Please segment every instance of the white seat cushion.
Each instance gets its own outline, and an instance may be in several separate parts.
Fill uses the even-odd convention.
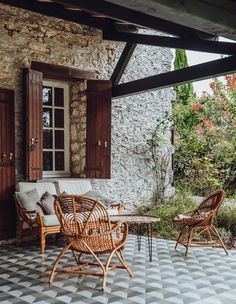
[[[22,192],[26,192],[31,190],[36,189],[39,195],[40,198],[46,191],[53,195],[57,195],[56,188],[54,184],[55,183],[49,182],[41,182],[37,183],[33,182],[20,182],[18,183],[19,191]]]
[[[56,226],[60,225],[57,217],[55,214],[50,214],[52,215],[44,215],[43,218],[44,224],[46,227],[51,226]]]
[[[65,192],[69,195],[80,195],[84,194],[89,191],[93,189],[89,180],[75,180],[73,181],[57,181],[58,191],[59,189],[60,194],[64,192]]]

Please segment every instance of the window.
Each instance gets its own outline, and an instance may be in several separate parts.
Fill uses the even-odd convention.
[[[66,176],[70,175],[69,170],[69,91],[68,84],[59,82],[51,81],[43,81],[43,151],[43,177],[47,177]]]
[[[25,102],[24,106],[26,126],[25,131],[25,176],[26,180],[34,181],[49,177],[57,177],[70,176],[70,167],[75,164],[70,160],[69,107],[69,82],[74,82],[76,79],[81,80],[81,78],[71,76],[75,72],[69,69],[51,66],[46,66],[49,72],[41,72],[46,68],[44,63],[40,70],[24,69],[24,82]],[[105,80],[87,80],[86,139],[86,165],[84,169],[87,178],[110,178],[111,124],[111,104],[112,82]],[[43,81],[43,76],[47,79],[46,75],[50,78],[52,73],[55,80],[49,81]],[[62,79],[66,82],[56,82],[58,78]]]

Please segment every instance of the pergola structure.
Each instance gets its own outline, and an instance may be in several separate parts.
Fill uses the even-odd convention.
[[[181,1],[165,0],[149,0],[145,1],[117,0],[36,0],[25,1],[11,0],[0,0],[3,3],[46,15],[98,28],[103,31],[103,38],[109,40],[127,42],[111,77],[113,87],[112,92],[112,97],[118,97],[154,89],[158,89],[174,85],[236,72],[236,42],[219,42],[217,37],[222,36],[236,41],[236,3],[232,0],[220,0],[216,1],[210,0],[203,1],[199,0],[187,0]],[[225,58],[174,71],[148,77],[120,84],[119,83],[137,44],[143,44],[162,47],[176,48],[227,55]],[[164,35],[147,35],[138,33],[138,29],[150,29],[165,33]]]

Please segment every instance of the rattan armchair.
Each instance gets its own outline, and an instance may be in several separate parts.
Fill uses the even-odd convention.
[[[59,234],[60,230],[60,226],[59,223],[55,223],[47,225],[44,220],[45,216],[42,215],[39,211],[40,210],[28,210],[23,207],[20,202],[17,198],[15,194],[14,197],[17,212],[18,216],[18,221],[17,242],[19,246],[21,244],[24,237],[29,237],[36,236],[40,238],[41,253],[44,254],[45,249],[46,245],[46,236],[48,235],[55,234]]]
[[[61,233],[66,237],[66,243],[53,265],[49,281],[53,284],[55,272],[62,272],[71,273],[79,275],[89,275],[100,276],[103,278],[102,287],[103,291],[106,286],[106,282],[107,272],[115,268],[124,268],[128,272],[130,276],[134,276],[126,263],[122,254],[128,233],[128,227],[126,223],[120,222],[114,225],[111,224],[109,218],[107,210],[102,203],[90,197],[82,196],[70,196],[58,197],[55,203],[55,211],[61,226]],[[71,250],[75,261],[76,265],[72,267],[58,268],[58,263],[67,250]],[[116,255],[120,263],[119,265],[111,265],[111,260],[114,255]],[[86,255],[92,255],[94,262],[89,262],[84,259]],[[97,266],[99,267],[98,271],[89,271],[88,266]],[[123,237],[118,237],[121,225],[123,225]],[[107,254],[107,258],[104,264],[100,257],[104,254]]]
[[[187,256],[188,250],[190,246],[194,245],[198,246],[202,246],[223,247],[223,248],[227,255],[228,253],[225,246],[217,230],[213,224],[216,215],[223,201],[224,195],[224,190],[219,190],[204,198],[203,200],[197,208],[193,210],[187,212],[175,217],[174,222],[182,225],[182,228],[176,242],[175,250],[180,243],[186,247],[185,256]],[[200,240],[203,233],[206,233],[207,240]],[[214,241],[213,237],[214,235],[218,242]]]

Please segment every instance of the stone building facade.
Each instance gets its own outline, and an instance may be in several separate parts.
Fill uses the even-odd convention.
[[[104,41],[100,30],[34,13],[6,5],[0,4],[0,87],[15,90],[15,121],[16,143],[16,171],[17,181],[23,179],[23,126],[23,85],[22,70],[31,66],[32,61],[68,66],[95,73],[97,79],[109,79],[125,44]],[[107,180],[94,179],[91,181],[94,187],[101,190],[108,195],[122,199],[129,206],[134,206],[150,201],[154,186],[154,181],[152,171],[142,152],[148,147],[146,142],[155,127],[156,119],[162,117],[165,112],[171,112],[171,103],[174,98],[172,90],[168,88],[161,90],[157,90],[127,97],[114,99],[112,103],[112,132],[111,179]],[[86,81],[81,82],[70,86],[71,95],[70,106],[70,164],[73,177],[84,177],[85,156],[86,96]],[[125,82],[169,71],[171,67],[172,54],[170,49],[146,46],[138,46],[135,51],[123,76],[121,81]],[[168,176],[169,189],[171,189],[172,173],[170,168]]]

